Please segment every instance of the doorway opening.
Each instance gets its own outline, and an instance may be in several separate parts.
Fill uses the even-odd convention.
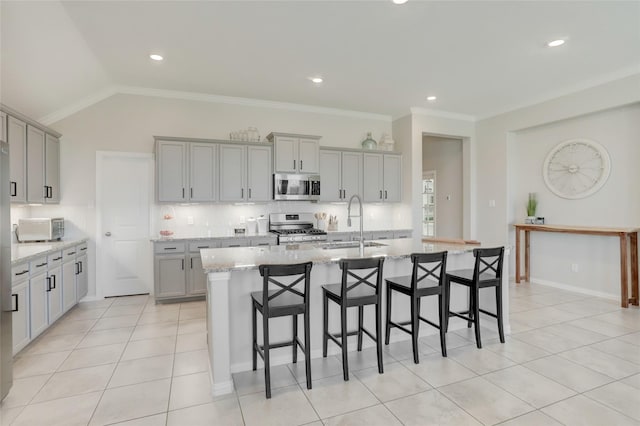
[[[436,171],[432,170],[423,173],[422,188],[423,218],[423,229],[422,233],[423,237],[436,237]]]
[[[464,171],[463,152],[463,139],[449,136],[423,134],[422,147],[422,172],[423,236],[428,237],[462,239],[464,232],[464,200],[465,196],[463,188]]]

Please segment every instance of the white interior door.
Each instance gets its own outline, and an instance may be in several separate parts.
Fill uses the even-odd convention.
[[[97,152],[97,194],[96,205],[98,217],[96,295],[106,297],[150,293],[152,288],[152,264],[150,234],[150,212],[152,191],[153,159],[151,154],[108,152]]]

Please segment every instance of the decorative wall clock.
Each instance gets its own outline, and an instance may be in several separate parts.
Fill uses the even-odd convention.
[[[597,191],[604,185],[610,174],[611,163],[609,155],[605,148],[597,142],[586,139],[572,139],[560,143],[551,150],[544,161],[543,170],[543,175],[546,185],[554,194],[567,199],[580,199],[591,195]]]

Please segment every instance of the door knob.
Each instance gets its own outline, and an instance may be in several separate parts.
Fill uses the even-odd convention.
[[[106,231],[105,236],[110,237],[111,236],[111,232],[107,232]]]

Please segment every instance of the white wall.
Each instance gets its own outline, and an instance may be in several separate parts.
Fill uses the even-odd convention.
[[[541,198],[538,215],[545,216],[547,223],[613,226],[631,225],[638,226],[640,216],[638,208],[640,193],[635,185],[637,181],[638,143],[640,133],[636,124],[639,120],[637,105],[628,109],[623,107],[640,102],[640,75],[636,75],[504,114],[479,121],[477,125],[477,206],[478,238],[484,242],[513,245],[516,239],[510,224],[523,221],[525,195],[538,189]],[[532,238],[531,273],[532,279],[570,286],[619,299],[619,248],[614,239],[579,236],[560,236],[533,233]],[[540,172],[544,156],[553,145],[571,137],[591,137],[611,147],[613,164],[610,180],[605,187],[591,197],[570,205],[566,201],[554,199],[547,191],[540,175],[531,179],[537,167]],[[579,273],[570,273],[570,263],[578,263]],[[528,148],[536,158],[524,160]],[[510,275],[515,276],[514,263],[511,262]],[[490,207],[490,200],[495,200],[495,207]]]
[[[537,192],[539,201],[537,216],[544,216],[547,223],[592,226],[640,226],[640,169],[638,165],[640,158],[640,102],[632,105],[617,108],[515,132],[510,143],[510,197],[513,207],[510,222],[522,222],[526,214],[525,207],[528,192]],[[533,233],[531,247],[531,270],[532,280],[559,283],[610,295],[616,299],[619,294],[619,239],[614,237],[582,236],[559,234]],[[606,183],[598,192],[584,199],[572,200],[560,198],[547,189],[542,177],[542,165],[547,154],[556,144],[572,138],[585,138],[597,141],[607,149],[611,158],[612,167],[610,176]],[[578,264],[578,272],[571,272],[571,264]]]
[[[200,138],[229,139],[229,132],[256,126],[262,137],[273,131],[319,135],[321,146],[359,148],[368,131],[372,132],[374,139],[379,139],[383,132],[391,133],[391,121],[374,116],[350,114],[338,115],[239,105],[233,105],[132,95],[116,95],[49,126],[61,133],[61,205],[55,206],[31,207],[33,215],[62,215],[69,220],[72,233],[88,235],[91,240],[90,254],[95,253],[96,212],[95,207],[96,185],[96,151],[154,152],[154,136],[176,136]],[[339,216],[341,228],[346,228],[346,205],[295,203],[291,204],[267,203],[253,206],[212,205],[176,207],[185,232],[194,234],[211,227],[216,234],[227,232],[229,222],[242,215],[251,216],[266,213],[273,209],[295,209],[330,212]],[[365,210],[365,227],[369,229],[392,228],[409,228],[410,222],[409,213],[400,206],[366,205]],[[186,226],[186,216],[194,215],[195,225]],[[95,277],[91,275],[90,294],[95,293]],[[90,259],[91,272],[95,272],[95,256]]]
[[[463,167],[462,140],[456,139],[431,136],[423,136],[423,159],[422,166],[423,172],[436,170],[436,236],[446,238],[463,238]]]

